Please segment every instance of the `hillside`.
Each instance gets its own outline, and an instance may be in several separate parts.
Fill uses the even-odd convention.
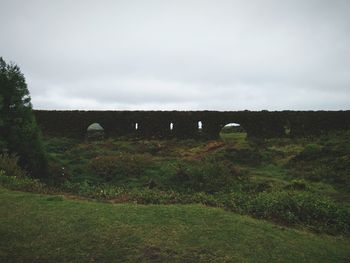
[[[70,200],[61,196],[50,196],[10,191],[0,188],[0,231],[1,235],[0,258],[2,262],[282,262],[347,262],[350,257],[349,247],[350,243],[348,239],[339,238],[323,235],[318,235],[277,226],[268,222],[239,215],[216,208],[210,208],[198,205],[163,205],[107,204],[96,202]]]
[[[284,138],[264,140],[247,139],[244,132],[221,133],[221,140],[138,140],[125,138],[90,141],[67,138],[46,137],[44,143],[49,155],[51,180],[44,182],[22,176],[10,157],[2,156],[0,179],[1,190],[0,195],[0,261],[9,262],[218,262],[348,262],[350,255],[350,196],[349,192],[350,154],[349,132],[339,132],[317,137],[296,139]]]

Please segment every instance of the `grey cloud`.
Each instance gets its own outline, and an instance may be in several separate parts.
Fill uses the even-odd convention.
[[[0,0],[3,13],[0,19],[0,55],[19,64],[27,79],[35,108],[58,109],[213,109],[221,110],[266,109],[350,109],[350,2],[346,0],[289,0],[283,1],[271,0],[261,1],[257,0],[243,1],[226,0],[178,1],[38,1]]]

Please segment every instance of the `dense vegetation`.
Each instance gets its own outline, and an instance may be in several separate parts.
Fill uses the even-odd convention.
[[[50,173],[56,185],[48,185],[19,176],[15,177],[0,176],[2,184],[14,189],[26,189],[31,191],[52,192],[56,193],[67,192],[90,198],[94,198],[116,202],[135,202],[145,204],[182,204],[197,203],[220,207],[243,214],[248,214],[258,218],[265,218],[283,225],[292,225],[332,234],[350,235],[349,186],[349,132],[341,132],[312,139],[293,139],[247,140],[244,132],[222,133],[223,139],[215,141],[175,140],[122,140],[110,139],[99,141],[83,141],[65,138],[46,138],[45,145],[50,157]],[[6,174],[18,173],[7,159],[8,166],[2,165]],[[10,158],[4,155],[2,159]]]
[[[32,109],[31,100],[24,77],[18,66],[12,63],[8,64],[0,57],[0,153],[9,153],[13,155],[18,155],[19,161],[19,165],[26,170],[31,176],[43,179],[47,177],[47,161],[44,149],[40,137],[40,132],[35,119]]]
[[[60,137],[45,137],[43,145],[48,155],[48,171],[51,181],[34,179],[21,167],[20,156],[4,153],[0,157],[0,185],[8,189],[47,194],[51,196],[22,194],[0,188],[2,214],[0,228],[0,258],[8,262],[49,261],[75,261],[78,257],[85,261],[109,261],[117,256],[123,261],[165,262],[229,262],[240,261],[263,262],[269,261],[300,262],[347,262],[349,257],[350,215],[350,139],[350,131],[340,131],[315,137],[263,139],[248,138],[243,129],[228,129],[222,131],[220,140],[151,140],[126,138],[110,139],[94,141]],[[107,204],[71,201],[66,199],[93,199],[113,203],[124,203],[118,206]],[[261,221],[237,215],[237,213],[268,221]],[[39,227],[43,220],[53,228]],[[52,246],[58,247],[60,252],[52,252]],[[276,248],[269,254],[271,243]],[[134,206],[138,204],[153,206]],[[248,253],[254,247],[254,253]],[[41,238],[37,239],[38,232]]]

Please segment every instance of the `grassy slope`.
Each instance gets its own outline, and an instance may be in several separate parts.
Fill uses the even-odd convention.
[[[148,205],[120,204],[116,205],[94,202],[70,200],[49,196],[9,191],[0,187],[0,262],[147,262],[350,262],[350,241],[346,239],[308,233],[280,227],[266,221],[253,219],[215,208],[209,208],[196,205]]]

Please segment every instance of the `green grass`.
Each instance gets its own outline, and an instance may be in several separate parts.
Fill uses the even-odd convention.
[[[247,136],[247,133],[245,132],[234,132],[230,133],[220,133],[220,138],[225,142],[233,143],[238,149],[247,147],[248,144],[246,140]]]
[[[315,234],[278,226],[263,220],[258,220],[228,212],[218,208],[210,208],[198,205],[158,205],[110,204],[66,199],[61,196],[51,196],[10,191],[0,187],[0,262],[350,262],[350,239]]]
[[[91,142],[62,138],[45,138],[45,145],[49,154],[52,174],[58,181],[54,185],[44,184],[27,178],[11,177],[11,172],[2,173],[1,184],[8,189],[59,194],[48,196],[0,189],[0,262],[214,262],[350,262],[349,220],[350,198],[349,192],[350,150],[349,131],[319,137],[298,139],[280,138],[264,140],[246,138],[244,133],[221,133],[221,139],[208,141],[184,140],[137,140],[117,138]],[[89,164],[95,157],[104,158],[110,156],[133,156],[137,154],[151,161],[137,177],[120,171],[109,181],[99,177]],[[212,184],[222,175],[224,171],[230,171],[230,176],[237,176],[223,187],[206,192],[203,186]],[[122,203],[117,205],[66,199],[67,192],[72,197],[82,200],[82,196]],[[194,179],[203,178],[194,175],[206,175],[201,189],[195,189],[197,184]],[[268,220],[257,219],[233,213],[241,213]],[[231,170],[214,168],[215,163]],[[62,166],[66,173],[62,177]],[[328,236],[324,233],[330,233],[335,236]],[[207,207],[199,204],[214,206]]]

